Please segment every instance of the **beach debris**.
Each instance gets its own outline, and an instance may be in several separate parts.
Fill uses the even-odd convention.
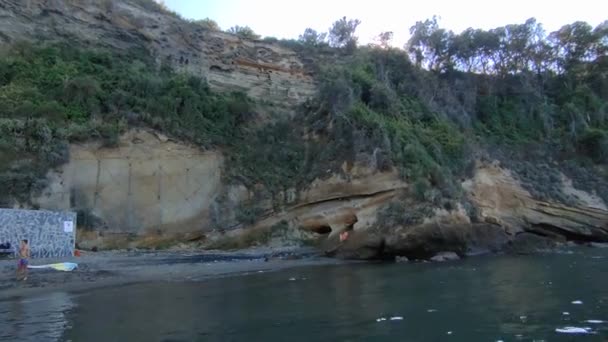
[[[78,264],[69,262],[65,262],[63,263],[58,263],[42,265],[30,265],[29,264],[28,269],[53,269],[59,271],[72,271],[78,267]]]

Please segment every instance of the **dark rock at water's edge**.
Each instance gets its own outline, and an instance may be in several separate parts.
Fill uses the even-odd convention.
[[[404,227],[387,236],[385,254],[397,256],[404,256],[410,259],[417,259],[428,260],[440,253],[451,252],[461,258],[473,254],[495,253],[502,250],[509,241],[509,237],[501,227],[489,224],[468,224],[446,225],[437,223],[412,227]]]
[[[387,233],[361,231],[352,233],[348,240],[326,251],[326,256],[348,259],[365,260],[394,260],[397,256],[400,262],[411,260],[429,260],[438,255],[437,259],[450,259],[461,258],[473,253],[483,253],[500,251],[504,245],[508,243],[508,236],[498,227],[490,225],[473,225],[467,224],[455,225],[429,224],[412,227],[402,227],[394,229]]]
[[[545,236],[530,232],[520,232],[511,236],[500,225],[489,224],[429,224],[412,227],[402,227],[394,229],[388,234],[358,232],[351,234],[353,238],[326,252],[327,256],[349,259],[362,260],[389,260],[401,263],[410,261],[421,260],[440,262],[452,260],[458,260],[468,256],[497,253],[520,254],[531,254],[553,250],[565,244],[566,238],[559,236]],[[588,246],[604,246],[603,244],[584,242]]]
[[[531,254],[535,253],[554,249],[558,246],[558,242],[548,237],[526,232],[516,235],[509,243],[505,250],[508,252],[518,254]]]
[[[348,240],[325,252],[326,256],[335,257],[345,259],[363,260],[384,259],[385,255],[384,251],[385,247],[385,241],[384,237],[377,234],[364,232],[351,233],[351,234]]]

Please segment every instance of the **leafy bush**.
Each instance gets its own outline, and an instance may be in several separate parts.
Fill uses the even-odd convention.
[[[246,225],[250,225],[256,222],[259,217],[261,216],[264,211],[263,209],[259,207],[254,204],[249,203],[247,204],[241,204],[236,210],[235,218],[239,222]]]
[[[598,163],[602,163],[608,161],[608,133],[604,130],[593,128],[589,128],[578,138],[577,143],[577,147],[580,152],[584,155],[588,156]]]
[[[240,26],[236,25],[227,30],[229,31],[228,32],[236,35],[242,38],[249,39],[254,39],[252,40],[260,39],[260,35],[256,34],[249,26]]]
[[[192,21],[193,23],[202,27],[205,29],[215,31],[220,31],[221,29],[218,23],[215,21],[209,18],[203,18],[205,19],[201,19]]]
[[[395,227],[402,226],[407,227],[423,223],[424,219],[434,216],[434,211],[432,206],[425,203],[413,203],[404,199],[391,202],[386,205],[379,211],[375,225],[376,229],[386,231]]]

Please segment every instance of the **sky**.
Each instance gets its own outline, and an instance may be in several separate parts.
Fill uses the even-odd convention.
[[[543,26],[547,32],[552,32],[565,24],[580,20],[585,21],[594,26],[608,19],[608,0],[578,0],[574,1],[556,0],[503,0],[499,1],[463,0],[376,0],[370,1],[350,0],[210,0],[163,0],[168,7],[188,19],[212,18],[225,30],[235,25],[251,27],[258,35],[282,38],[297,38],[308,26],[320,32],[326,32],[333,22],[344,16],[358,19],[362,22],[357,31],[361,43],[369,43],[382,31],[394,31],[394,46],[403,46],[409,37],[409,28],[416,22],[438,15],[440,26],[458,32],[470,27],[488,29],[509,24],[520,23],[531,17],[535,17]]]

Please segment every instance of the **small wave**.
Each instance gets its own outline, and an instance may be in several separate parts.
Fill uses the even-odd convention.
[[[393,316],[388,319],[388,320],[392,321],[396,321],[403,320],[403,317],[401,316]],[[387,318],[385,317],[381,317],[376,319],[376,322],[380,322],[387,321]]]
[[[431,313],[436,312],[438,311],[435,309],[427,309],[427,312]]]
[[[579,300],[575,300],[570,303],[572,304],[579,305],[583,304],[583,302]]]
[[[587,327],[564,327],[562,328],[557,328],[554,330],[558,333],[575,334],[594,334],[593,330],[591,328]]]
[[[562,312],[562,315],[570,315],[570,313],[568,312]]]
[[[584,322],[592,324],[601,324],[606,322],[602,320],[587,320]]]

